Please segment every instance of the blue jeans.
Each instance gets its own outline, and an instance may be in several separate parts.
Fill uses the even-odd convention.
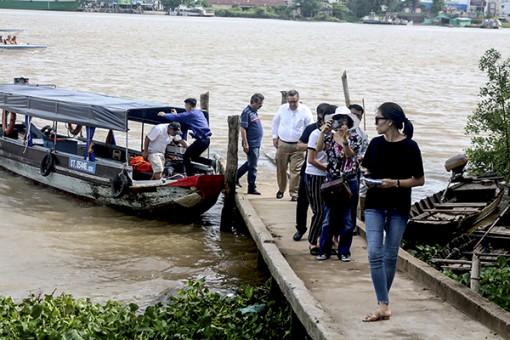
[[[241,178],[248,171],[248,178],[247,176],[248,184],[248,191],[254,191],[256,188],[257,164],[258,163],[260,147],[250,147],[247,156],[247,161],[238,169],[237,174],[237,179]]]
[[[365,216],[366,234],[368,246],[368,256],[372,280],[375,290],[378,303],[389,304],[389,293],[395,274],[398,253],[409,215],[404,215],[393,210],[369,209],[365,209]]]
[[[347,208],[341,209],[335,209],[335,207],[329,207],[324,204],[324,217],[322,226],[322,230],[320,238],[320,255],[325,255],[329,257],[331,252],[333,235],[338,231],[339,237],[339,242],[337,254],[339,258],[343,255],[351,255],[350,250],[353,237],[354,223],[352,219],[352,211],[358,200],[358,178],[348,179],[347,181],[352,193],[352,197]]]

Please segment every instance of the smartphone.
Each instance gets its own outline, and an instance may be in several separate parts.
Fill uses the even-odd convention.
[[[367,184],[374,185],[381,185],[384,183],[381,180],[368,178],[364,178],[364,182]]]

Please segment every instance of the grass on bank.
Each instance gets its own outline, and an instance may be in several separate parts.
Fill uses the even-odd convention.
[[[55,298],[53,295],[31,296],[18,303],[14,302],[11,297],[0,297],[0,338],[5,339],[173,339],[289,339],[291,318],[291,309],[285,299],[272,296],[270,289],[270,280],[262,287],[241,286],[236,295],[225,295],[211,292],[205,285],[205,279],[189,281],[186,287],[170,298],[167,304],[158,304],[148,307],[142,314],[136,304],[123,305],[109,300],[105,305],[95,304],[88,299],[75,299],[67,293]]]

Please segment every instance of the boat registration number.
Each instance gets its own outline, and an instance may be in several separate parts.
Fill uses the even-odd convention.
[[[71,158],[73,157],[69,158],[69,168],[83,172],[94,174],[96,173],[96,163],[92,162],[78,158]]]

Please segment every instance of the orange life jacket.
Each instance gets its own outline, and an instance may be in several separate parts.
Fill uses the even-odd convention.
[[[130,164],[134,170],[147,172],[148,171],[152,171],[152,168],[150,162],[146,161],[142,156],[136,156],[132,158],[131,157]]]

